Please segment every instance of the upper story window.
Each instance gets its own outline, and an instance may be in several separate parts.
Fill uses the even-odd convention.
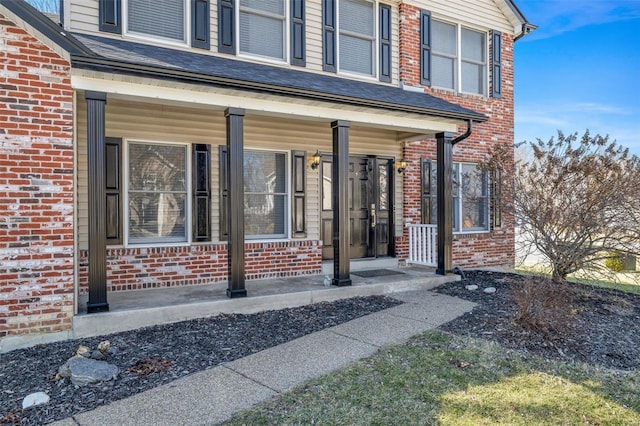
[[[431,82],[432,86],[450,89],[456,91],[483,95],[487,95],[487,45],[485,33],[462,27],[458,25],[435,20],[432,20],[431,35]]]
[[[373,2],[365,0],[340,0],[338,18],[339,29],[339,70],[375,76],[376,44],[375,11]]]
[[[284,0],[239,0],[239,44],[240,52],[255,55],[286,61],[286,6]]]
[[[183,43],[187,43],[186,34],[186,16],[188,15],[187,6],[185,0],[124,0],[126,4],[127,23],[126,28],[127,33],[132,33],[136,34],[162,38]]]

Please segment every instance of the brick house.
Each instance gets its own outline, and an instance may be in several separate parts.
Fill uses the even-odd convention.
[[[513,143],[513,47],[516,40],[533,29],[511,0],[271,0],[158,0],[150,11],[141,0],[62,0],[59,25],[21,0],[0,1],[0,350],[3,339],[47,333],[70,337],[74,314],[109,310],[109,292],[184,285],[226,283],[228,297],[246,296],[245,279],[321,274],[323,260],[334,261],[333,285],[350,285],[349,259],[395,257],[399,263],[425,263],[445,275],[454,267],[514,265],[513,219],[501,213],[500,180],[475,168],[492,145]],[[437,235],[437,250],[428,259],[422,256],[426,231]],[[78,295],[88,294],[88,305],[78,307]]]

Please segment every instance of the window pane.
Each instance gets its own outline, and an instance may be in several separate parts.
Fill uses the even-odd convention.
[[[341,34],[340,37],[340,69],[368,75],[373,75],[373,41],[362,39]]]
[[[456,41],[456,26],[454,25],[432,20],[432,49],[437,52],[444,53],[455,56],[457,52]]]
[[[185,221],[186,201],[186,194],[138,192],[129,194],[129,238],[131,243],[148,242],[173,242],[187,241]]]
[[[385,164],[378,165],[378,172],[379,204],[379,210],[388,210],[389,207],[388,202],[389,185],[388,174],[388,166],[385,161]]]
[[[286,154],[266,151],[245,151],[244,156],[244,190],[248,193],[286,193]]]
[[[245,234],[248,236],[285,236],[286,210],[286,195],[280,195],[250,194],[245,194]]]
[[[287,210],[287,184],[286,180],[287,164],[287,157],[285,153],[262,151],[245,151],[244,155],[245,213],[245,235],[250,236],[258,236],[281,237],[286,236]]]
[[[485,62],[485,50],[486,46],[485,39],[485,35],[486,34],[462,28],[461,32],[462,42],[462,58],[478,62]]]
[[[184,12],[184,0],[128,0],[128,30],[130,31],[183,41],[184,39],[184,25],[185,21]]]
[[[474,165],[470,164],[463,164],[461,174],[461,189],[463,201],[462,208],[462,228],[465,230],[481,230],[488,229],[488,184],[487,175]]]
[[[263,16],[241,11],[240,14],[240,51],[243,52],[280,59],[284,59],[284,19],[280,19]]]
[[[186,191],[186,146],[140,144],[129,143],[129,190],[158,192],[165,191]]]
[[[372,37],[374,36],[374,16],[373,3],[371,2],[360,0],[340,0],[340,6],[339,19],[340,31],[344,30]]]
[[[485,92],[485,75],[484,73],[485,67],[482,65],[472,63],[462,62],[462,91],[471,93],[484,94]]]
[[[240,6],[278,15],[284,16],[284,0],[240,0]]]
[[[432,82],[433,86],[438,87],[453,89],[455,88],[454,84],[455,68],[455,60],[452,58],[441,57],[434,54],[432,57]]]

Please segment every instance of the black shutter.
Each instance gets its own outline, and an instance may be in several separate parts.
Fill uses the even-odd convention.
[[[121,0],[99,0],[99,31],[122,34],[121,15]]]
[[[426,224],[432,223],[432,219],[431,215],[432,211],[431,176],[431,159],[422,158],[421,161],[421,187],[420,191],[421,197],[421,223]]]
[[[420,59],[421,85],[431,86],[431,16],[430,12],[421,9],[420,16]]]
[[[323,0],[322,7],[322,20],[323,26],[322,30],[323,50],[323,71],[336,72],[336,23],[335,0]]]
[[[210,47],[210,25],[209,21],[210,17],[210,7],[209,0],[191,0],[192,30],[191,28],[192,33],[191,46],[194,47],[208,50]]]
[[[235,37],[235,0],[219,0],[218,5],[218,51],[224,53],[235,54],[236,52]]]
[[[493,222],[493,228],[500,228],[502,225],[502,182],[501,171],[495,170],[492,174],[492,190],[491,194],[492,198]]]
[[[306,66],[306,38],[305,33],[306,29],[305,24],[305,0],[291,0],[290,8],[291,12],[291,56],[290,60],[292,65],[302,66]]]
[[[292,179],[293,183],[292,188],[293,207],[292,218],[292,231],[293,237],[300,238],[306,237],[306,151],[293,151],[292,156]]]
[[[219,239],[222,241],[227,241],[228,237],[227,215],[228,193],[228,182],[227,177],[228,175],[227,170],[228,166],[227,159],[227,145],[219,145],[219,186],[220,190],[219,197],[219,215],[220,219],[219,226]]]
[[[502,43],[501,32],[495,31],[495,29],[492,33],[492,96],[496,98],[502,98],[502,76],[501,71]]]
[[[122,244],[122,172],[121,168],[122,156],[122,139],[106,137],[105,140],[105,161],[106,217],[106,243],[111,245]]]
[[[391,82],[392,76],[392,56],[391,33],[391,7],[388,5],[380,4],[379,9],[379,21],[380,29],[379,27],[380,41],[379,39],[380,47],[380,60],[379,80],[385,82]]]
[[[211,241],[211,212],[210,167],[210,145],[204,144],[196,144],[193,148],[193,169],[192,173],[193,183],[193,241]]]

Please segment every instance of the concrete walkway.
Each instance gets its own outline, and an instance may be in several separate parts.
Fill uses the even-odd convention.
[[[309,380],[347,366],[378,351],[383,345],[405,341],[412,336],[434,328],[457,317],[473,308],[474,303],[424,290],[395,293],[391,296],[406,303],[317,332],[229,363],[182,378],[170,383],[53,424],[66,426],[75,425],[212,425],[228,420],[236,413],[304,383]]]

